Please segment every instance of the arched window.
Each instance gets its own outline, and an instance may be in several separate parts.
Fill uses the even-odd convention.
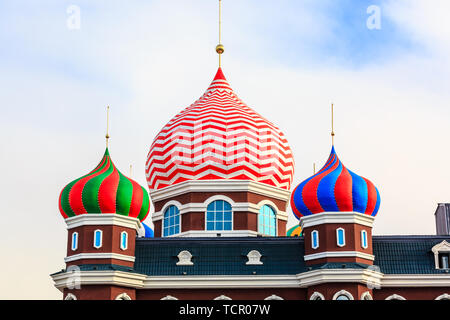
[[[99,249],[102,245],[102,230],[97,229],[97,230],[94,231],[94,244],[93,244],[95,248]]]
[[[222,230],[232,230],[232,211],[230,203],[223,200],[217,200],[212,202],[207,206],[206,221],[206,229],[209,230],[221,231]]]
[[[164,213],[163,230],[163,236],[165,237],[180,233],[180,215],[179,210],[175,205],[171,205],[166,209]]]
[[[439,296],[434,300],[450,300],[450,295],[448,294],[443,294]]]
[[[405,298],[399,295],[395,294],[389,296],[384,300],[406,300]]]
[[[258,218],[258,232],[265,235],[272,236],[276,236],[276,215],[275,211],[271,206],[267,205],[263,205],[260,209],[259,211]]]
[[[77,300],[76,296],[74,294],[70,293],[68,293],[64,299],[65,300]]]
[[[132,300],[130,296],[129,295],[125,293],[122,293],[118,295],[115,299],[116,300]]]
[[[315,249],[319,248],[319,232],[317,230],[313,230],[311,233],[311,245],[313,249]]]
[[[346,290],[342,290],[338,292],[333,296],[333,300],[354,300],[353,296],[347,291]]]
[[[310,297],[310,300],[325,300],[325,298],[322,294],[318,292],[314,292]]]
[[[128,233],[126,231],[122,231],[124,232],[121,232],[120,241],[120,247],[122,250],[126,250],[128,247]]]
[[[73,251],[77,250],[78,246],[78,232],[74,232],[73,234],[72,232],[72,242],[71,247],[72,251]]]
[[[219,296],[213,299],[216,300],[233,300],[229,297],[224,295],[220,295],[222,296]]]
[[[370,292],[367,291],[365,292],[361,295],[361,300],[373,300],[372,296],[371,296]]]
[[[337,241],[337,245],[340,247],[344,247],[345,245],[345,230],[342,228],[338,228],[336,231]]]

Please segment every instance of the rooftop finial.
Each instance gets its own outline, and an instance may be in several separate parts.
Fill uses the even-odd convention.
[[[331,121],[332,129],[331,133],[332,139],[332,144],[334,147],[334,135],[335,137],[334,128],[334,106],[332,102],[331,107]]]
[[[313,163],[313,170],[314,174],[313,172],[314,176],[316,173],[316,165],[317,164]]]
[[[221,11],[222,5],[222,0],[219,0],[219,43],[216,47],[216,51],[219,55],[219,67],[221,67],[221,56],[224,52],[224,47],[221,43],[221,37],[222,19],[222,15]]]
[[[109,108],[111,107],[107,106],[107,127],[106,134],[105,139],[106,137],[106,146],[108,149],[108,142],[110,137],[109,134]]]

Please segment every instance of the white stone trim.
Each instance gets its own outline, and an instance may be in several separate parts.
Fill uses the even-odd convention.
[[[360,299],[361,300],[373,300],[373,298],[369,291],[365,291],[367,292],[362,293]]]
[[[389,296],[384,300],[406,300],[405,298],[399,295],[395,294]]]
[[[343,295],[349,298],[349,300],[354,300],[354,299],[353,295],[349,292],[345,290],[341,290],[337,292],[336,292],[333,297],[332,300],[337,300],[338,297],[342,295]]]
[[[273,294],[273,295],[267,297],[263,300],[284,300],[282,297],[278,296]]]
[[[170,295],[168,295],[164,297],[159,300],[179,300],[179,299]]]
[[[219,230],[215,231],[207,230],[190,230],[184,232],[166,237],[166,238],[175,237],[217,237],[217,234],[220,234],[222,238],[223,237],[255,237],[259,234],[257,232],[250,230]]]
[[[65,300],[77,300],[77,297],[73,294],[72,293],[68,293],[64,299]]]
[[[306,255],[304,256],[304,260],[306,261],[324,258],[346,257],[355,257],[364,259],[374,261],[375,258],[374,255],[369,254],[357,251],[327,251],[323,252]]]
[[[263,205],[268,205],[274,209],[275,210],[277,221],[278,219],[287,221],[288,219],[288,214],[284,210],[280,210],[276,205],[275,203],[268,199],[264,199],[259,202],[256,205],[258,209],[258,214],[259,212],[259,211]],[[278,222],[277,225],[278,227]]]
[[[260,260],[262,256],[260,252],[256,250],[251,250],[247,255],[248,260],[246,263],[246,265],[263,265],[263,261],[262,263]]]
[[[125,293],[123,293],[119,294],[118,296],[116,296],[115,300],[132,300],[130,296],[129,295]]]
[[[435,269],[440,269],[439,266],[439,253],[445,253],[450,252],[450,243],[449,243],[445,240],[444,240],[438,244],[437,244],[430,250],[434,253],[435,261]]]
[[[373,287],[379,288],[383,274],[377,271],[368,269],[341,269],[321,269],[310,271],[296,275],[299,282],[299,287],[303,288],[324,283],[328,283],[332,282],[339,283],[344,283],[348,282],[359,283]]]
[[[450,295],[446,293],[444,294],[443,294],[435,298],[435,300],[450,300]]]
[[[114,225],[134,229],[138,232],[142,225],[138,219],[113,213],[108,214],[84,214],[68,218],[65,221],[67,225],[68,230],[78,227],[88,225]]]
[[[93,246],[94,248],[99,249],[102,247],[103,241],[103,231],[100,229],[96,229],[95,231],[94,229]],[[96,234],[99,233],[100,233],[100,242],[97,246],[96,241]]]
[[[345,247],[346,243],[346,233],[344,228],[340,227],[336,229],[336,243],[338,247]],[[342,231],[343,237],[343,242],[341,245],[339,242],[339,232]]]
[[[321,293],[316,291],[317,292],[315,292],[310,296],[309,300],[317,300],[317,298],[320,298],[320,300],[325,300],[325,298]]]
[[[81,254],[72,255],[64,258],[65,263],[83,259],[114,259],[132,262],[136,261],[134,256],[125,255],[114,253],[79,253]]]
[[[222,296],[219,296],[213,299],[216,300],[233,300],[229,297],[224,295],[220,295]]]
[[[233,207],[236,203],[230,198],[229,197],[224,195],[218,194],[219,195],[214,195],[206,199],[203,204],[204,204],[205,209],[206,211],[207,206],[213,202],[218,200],[222,200],[229,203],[231,205],[232,209]]]
[[[381,284],[382,287],[450,287],[450,273],[443,273],[441,274],[386,274],[383,278]]]
[[[156,190],[149,191],[152,202],[155,202],[180,195],[189,192],[250,192],[279,199],[287,202],[290,198],[290,191],[258,182],[246,180],[231,180],[222,179],[220,180],[190,180]]]
[[[324,212],[322,213],[314,214],[307,216],[303,216],[300,220],[300,224],[303,229],[310,227],[327,223],[328,224],[357,224],[369,227],[372,227],[374,221],[374,217],[356,212]]]
[[[246,202],[231,202],[233,214],[237,212],[249,212],[257,214],[259,213],[259,208],[257,204]],[[180,216],[186,213],[193,212],[206,212],[207,208],[206,202],[202,203],[188,203],[178,206],[177,206],[180,212]],[[163,220],[164,212],[167,207],[166,207],[161,210],[153,213],[152,216],[152,222]],[[277,219],[287,221],[288,217],[287,212],[278,210],[277,213]],[[219,198],[218,200],[223,200],[228,202],[228,200]],[[276,207],[273,209],[277,210]]]
[[[178,266],[191,266],[195,264],[191,261],[191,260],[193,256],[192,255],[189,251],[185,250],[182,250],[177,256],[177,258],[180,260],[175,264]]]

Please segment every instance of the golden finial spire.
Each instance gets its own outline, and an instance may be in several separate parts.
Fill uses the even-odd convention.
[[[313,168],[314,176],[316,173],[316,165],[317,164],[313,163]]]
[[[332,102],[331,107],[331,121],[332,129],[331,133],[332,139],[332,144],[334,147],[334,135],[335,137],[334,128],[334,106]]]
[[[222,20],[222,0],[219,0],[219,43],[216,47],[216,51],[219,55],[219,67],[221,67],[221,56],[224,52],[224,47],[221,43],[221,38]]]
[[[108,142],[110,137],[109,134],[109,108],[111,107],[107,106],[107,127],[106,134],[105,139],[106,137],[106,146],[108,149]]]
[[[132,176],[132,166],[130,163],[130,179]]]

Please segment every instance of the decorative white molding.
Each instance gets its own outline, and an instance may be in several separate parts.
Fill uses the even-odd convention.
[[[246,265],[263,265],[263,261],[262,263],[260,260],[262,256],[260,252],[256,250],[251,250],[247,255],[248,260],[246,263]]]
[[[72,293],[68,293],[64,299],[65,300],[77,300],[77,297],[73,294]]]
[[[328,283],[332,282],[337,283],[344,283],[348,282],[359,283],[376,288],[379,288],[383,274],[377,271],[368,269],[341,269],[321,269],[310,271],[296,275],[299,282],[299,287],[303,288],[324,283]]]
[[[129,295],[125,293],[122,293],[118,295],[115,299],[116,300],[132,300],[130,296]]]
[[[213,299],[215,300],[232,300],[231,298],[224,295],[222,295],[220,296],[217,297]]]
[[[181,233],[169,236],[166,238],[173,237],[217,237],[217,234],[220,234],[221,237],[255,237],[259,235],[256,231],[248,230],[219,230],[215,231],[201,230],[191,230],[189,231],[181,232]]]
[[[93,243],[93,247],[97,249],[101,248],[102,247],[103,239],[103,231],[99,229],[96,229],[94,232]],[[97,233],[98,234],[100,234],[99,239],[99,244],[96,244]]]
[[[435,300],[450,300],[450,295],[446,293],[444,294],[443,294],[435,298]]]
[[[342,295],[346,296],[349,300],[354,300],[354,298],[352,294],[345,290],[341,290],[337,292],[336,292],[333,297],[332,300],[337,300],[338,297]]]
[[[382,287],[450,287],[450,273],[443,273],[441,274],[386,274],[383,278],[381,284]]]
[[[357,224],[369,227],[372,227],[374,221],[374,217],[356,212],[325,212],[301,217],[300,224],[303,229],[310,227],[327,223],[328,224]]]
[[[445,240],[444,240],[440,243],[435,245],[431,250],[434,254],[435,260],[435,269],[440,269],[439,266],[439,253],[441,253],[450,252],[450,243],[449,243]]]
[[[395,294],[389,296],[384,300],[406,300],[405,298],[399,295]]]
[[[195,264],[191,261],[192,257],[192,255],[189,251],[185,250],[182,250],[177,256],[179,260],[176,264],[176,265],[181,266],[191,266]]]
[[[290,198],[290,191],[268,185],[263,183],[246,180],[228,180],[222,179],[220,180],[190,180],[186,181],[160,189],[151,191],[150,192],[151,199],[153,203],[159,201],[189,192],[231,192],[229,191],[238,192],[250,192],[279,199],[287,202]]]
[[[315,292],[310,296],[309,300],[325,300],[325,297],[320,293],[316,291],[317,292]]]
[[[345,229],[341,228],[337,228],[336,231],[336,243],[338,247],[344,247],[346,244],[346,240]],[[340,243],[339,240],[339,232],[342,232],[342,237],[343,243]]]
[[[168,295],[164,297],[159,300],[177,300],[179,299],[170,295]]]
[[[132,262],[136,261],[134,256],[125,255],[114,253],[79,253],[81,254],[72,255],[64,258],[65,263],[83,259],[114,259]]]
[[[134,229],[138,232],[142,225],[138,219],[126,216],[124,216],[117,214],[111,213],[109,214],[85,214],[72,217],[65,219],[67,225],[67,229],[70,230],[70,229],[86,225],[114,225]]]
[[[257,214],[259,213],[259,208],[257,204],[246,202],[237,202],[231,203],[233,213],[238,212],[249,212]],[[177,206],[180,212],[181,217],[184,213],[194,212],[206,212],[207,208],[207,202],[202,203],[187,203],[183,205]],[[164,218],[164,212],[167,207],[165,207],[160,211],[154,212],[152,215],[152,220],[153,222],[161,220]],[[287,221],[288,217],[287,212],[277,210],[277,219]],[[222,199],[226,196],[219,196],[222,198],[218,198],[214,200],[224,200],[228,202],[228,200]]]
[[[373,300],[373,298],[369,291],[365,291],[367,292],[362,293],[360,299],[361,300]]]
[[[323,252],[306,255],[304,256],[304,260],[306,261],[324,258],[346,257],[355,257],[364,259],[374,261],[374,255],[369,254],[357,251],[327,251]]]
[[[267,297],[263,300],[284,300],[282,297],[278,296],[273,294],[273,295]]]

